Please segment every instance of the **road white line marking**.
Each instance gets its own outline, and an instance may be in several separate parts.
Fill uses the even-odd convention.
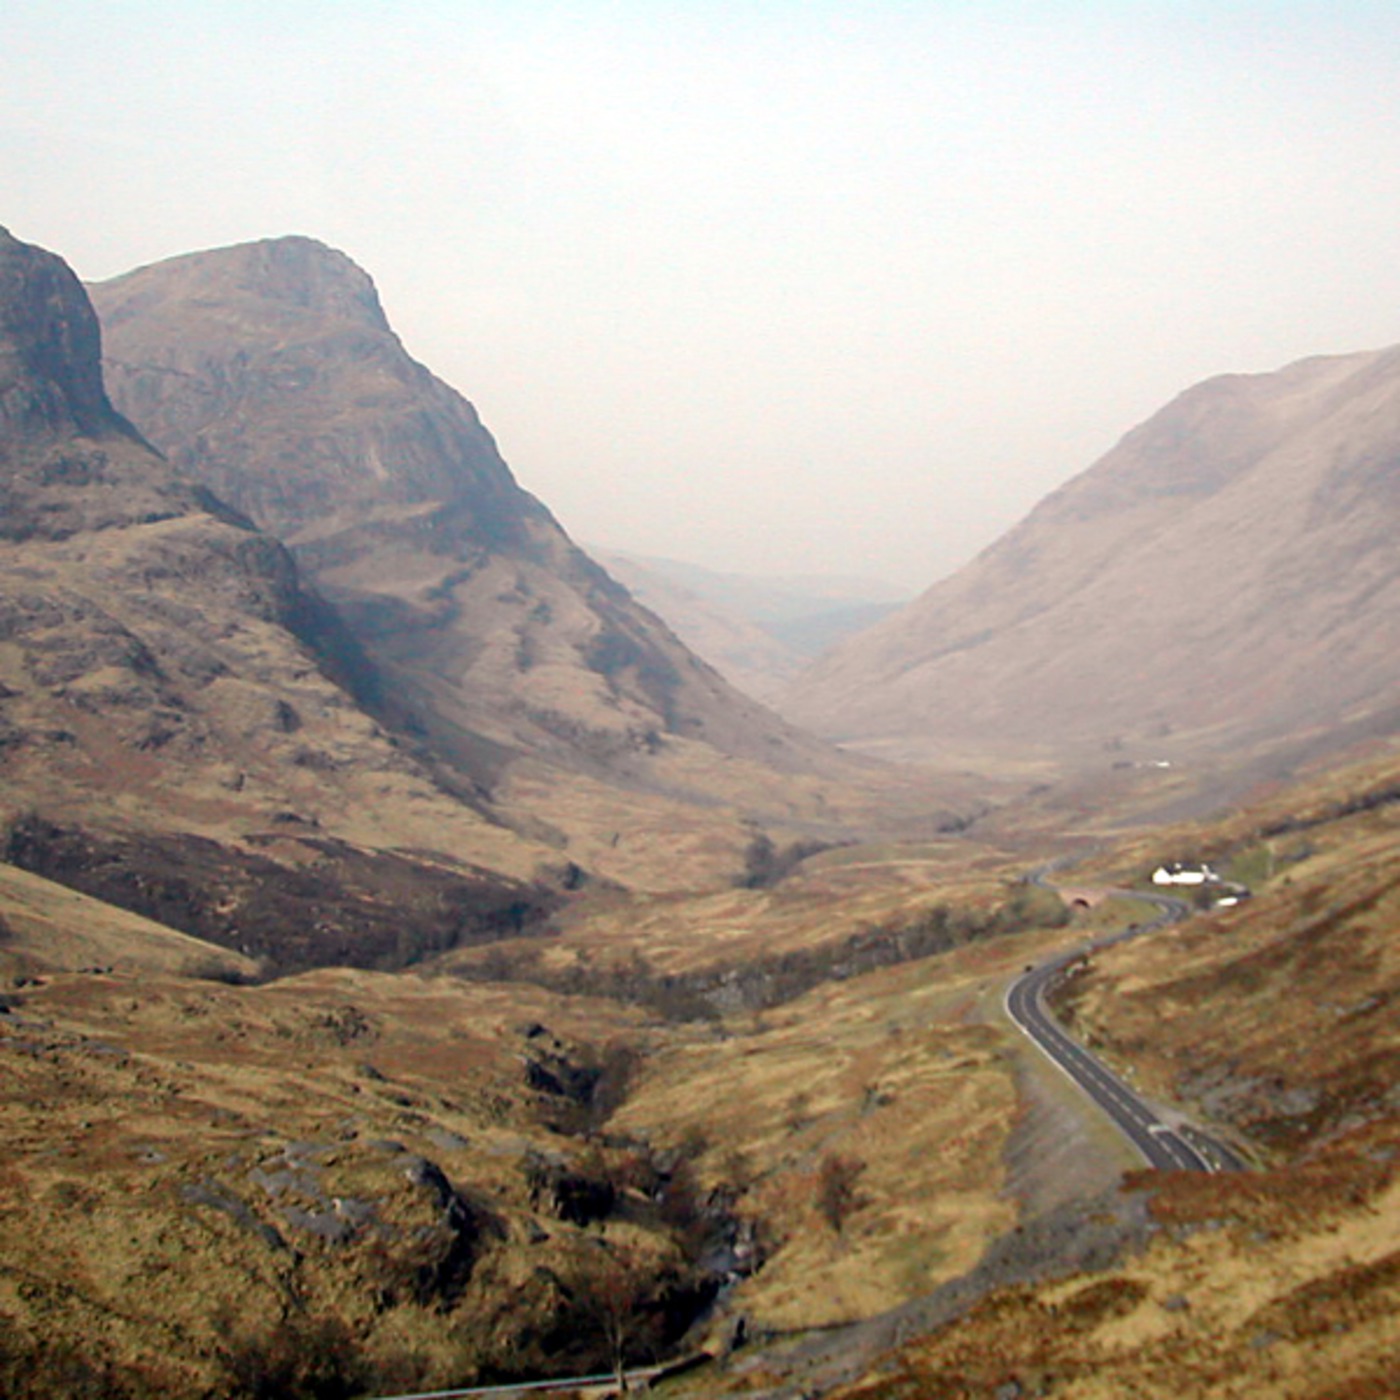
[[[1054,978],[1084,952],[1077,951],[1023,973],[1004,992],[1003,1007],[1010,1020],[1089,1101],[1102,1111],[1151,1167],[1176,1164],[1188,1170],[1215,1171],[1220,1168],[1167,1125],[1161,1122],[1132,1090],[1089,1051],[1068,1036],[1044,1003],[1044,993]],[[1092,943],[1086,951],[1091,952],[1170,924],[1190,912],[1178,901],[1124,892],[1149,901],[1162,910],[1162,916],[1154,923]]]

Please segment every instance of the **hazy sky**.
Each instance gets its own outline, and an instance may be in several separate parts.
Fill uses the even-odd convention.
[[[1400,343],[1400,4],[1388,3],[999,3],[640,0],[274,3],[6,0],[0,94],[0,222],[96,279],[180,252],[295,231],[342,248],[370,272],[408,349],[475,402],[518,477],[582,540],[742,571],[864,572],[920,589],[980,548],[1182,388],[1215,372],[1271,369],[1296,357]]]

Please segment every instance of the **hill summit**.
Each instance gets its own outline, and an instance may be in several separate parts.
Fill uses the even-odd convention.
[[[319,962],[396,963],[432,947],[500,933],[551,901],[533,878],[555,855],[445,792],[431,771],[362,707],[383,692],[382,680],[331,608],[303,584],[288,551],[152,449],[109,404],[101,382],[99,325],[81,285],[60,258],[4,234],[0,242],[0,712],[3,859],[280,968]]]

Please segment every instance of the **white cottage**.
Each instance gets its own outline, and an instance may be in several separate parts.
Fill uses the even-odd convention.
[[[1200,886],[1217,881],[1219,878],[1206,863],[1196,867],[1186,866],[1180,863],[1173,863],[1168,865],[1159,866],[1153,873],[1152,878],[1154,884],[1161,886]]]

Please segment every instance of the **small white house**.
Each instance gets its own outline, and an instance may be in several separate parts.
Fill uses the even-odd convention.
[[[1197,887],[1218,881],[1219,877],[1206,863],[1196,867],[1186,866],[1178,862],[1167,865],[1160,866],[1152,873],[1153,884],[1161,886],[1192,886]]]

